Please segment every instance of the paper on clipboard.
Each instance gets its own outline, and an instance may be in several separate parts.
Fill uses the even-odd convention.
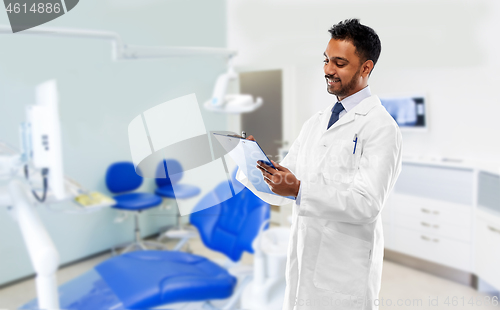
[[[260,169],[256,167],[259,160],[271,166],[272,164],[258,144],[257,142],[215,133],[213,135],[226,151],[236,164],[242,171],[257,191],[275,195],[282,197],[282,196],[276,194],[271,191],[268,185],[264,180]],[[286,198],[294,199],[296,198],[291,196]]]

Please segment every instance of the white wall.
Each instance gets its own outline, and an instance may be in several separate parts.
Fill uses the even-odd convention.
[[[496,96],[500,78],[497,72],[500,68],[500,2],[493,0],[464,1],[448,0],[416,1],[360,0],[356,1],[312,0],[283,1],[279,0],[228,1],[227,11],[228,19],[228,47],[237,48],[240,52],[235,64],[246,69],[254,67],[294,67],[294,86],[287,90],[293,93],[293,99],[286,102],[293,111],[292,139],[296,137],[303,122],[315,112],[324,109],[334,98],[326,92],[323,69],[323,52],[330,37],[327,31],[334,23],[347,18],[360,18],[361,22],[376,30],[382,40],[382,54],[369,82],[373,94],[387,95],[425,93],[428,101],[428,131],[424,133],[404,132],[404,155],[411,155],[477,159],[494,161],[500,158],[500,145],[497,137],[500,132],[500,98]]]
[[[64,165],[65,173],[89,189],[108,193],[104,183],[105,170],[113,161],[131,160],[127,132],[128,123],[138,114],[160,103],[195,92],[200,104],[210,97],[216,76],[225,70],[226,63],[222,58],[196,57],[111,62],[111,44],[102,40],[38,37],[20,34],[0,35],[0,139],[18,147],[18,124],[25,119],[24,106],[34,103],[34,89],[37,84],[51,78],[57,79],[60,93],[60,115],[62,124]],[[116,31],[127,44],[144,45],[203,46],[224,47],[226,38],[225,21],[225,2],[221,0],[207,2],[203,0],[138,1],[126,0],[86,0],[80,2],[71,12],[43,26]],[[62,264],[108,249],[116,244],[133,240],[132,218],[121,224],[112,222],[119,212],[111,209],[87,215],[64,214],[39,207],[39,212],[61,254]],[[33,273],[17,224],[12,221],[5,208],[0,208],[0,285]],[[159,227],[172,224],[175,218],[157,210],[151,210],[142,215],[143,227],[145,234],[157,233]],[[201,110],[208,130],[226,130],[226,117]],[[0,10],[0,25],[8,25],[8,19],[4,10]],[[152,180],[146,180],[142,189],[152,192],[154,188]],[[55,208],[71,207],[63,204],[51,206]]]

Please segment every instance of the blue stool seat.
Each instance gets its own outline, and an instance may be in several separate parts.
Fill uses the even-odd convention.
[[[231,296],[237,281],[228,271],[203,257],[183,252],[159,251],[145,251],[143,252],[134,252],[114,257],[98,265],[95,269],[120,300],[127,309],[144,309],[168,303],[217,299],[224,299]]]
[[[150,193],[131,193],[127,194],[118,195],[113,197],[118,203],[112,207],[118,209],[135,211],[139,211],[159,205],[162,201],[161,197]]]
[[[200,188],[192,185],[184,184],[176,184],[175,187],[175,191],[174,193],[174,188],[170,185],[165,185],[167,186],[160,187],[155,190],[155,194],[158,195],[169,198],[178,198],[183,199],[193,197],[197,195],[201,192]]]

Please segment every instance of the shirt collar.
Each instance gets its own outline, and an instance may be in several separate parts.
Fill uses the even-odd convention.
[[[362,101],[367,98],[371,96],[370,86],[366,86],[366,87],[354,94],[345,98],[341,101],[340,101],[342,105],[346,111],[346,113],[350,111],[351,110]]]

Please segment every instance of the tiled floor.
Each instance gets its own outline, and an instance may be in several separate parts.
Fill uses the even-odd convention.
[[[382,286],[379,301],[381,310],[390,309],[427,310],[446,309],[461,310],[466,309],[499,310],[500,306],[485,305],[484,301],[489,298],[469,287],[453,282],[385,260],[383,269]],[[0,309],[14,309],[35,297],[34,279],[29,279],[10,286],[0,289]],[[63,283],[87,271],[100,262],[110,257],[110,254],[104,254],[85,261],[63,268],[57,273],[59,283]],[[224,260],[224,255],[212,251],[203,246],[199,239],[193,239],[189,244],[194,253],[216,260]],[[253,259],[251,255],[245,254],[242,260],[244,264],[252,264]],[[474,305],[469,304],[472,298]],[[448,298],[449,304],[445,304]],[[479,305],[480,300],[484,303]]]
[[[495,306],[483,304],[485,301],[490,300],[491,297],[478,292],[471,287],[460,284],[419,271],[388,261],[384,261],[381,291],[379,297],[380,309],[406,309],[410,310],[445,309],[461,310],[468,309],[500,309],[500,305]]]

